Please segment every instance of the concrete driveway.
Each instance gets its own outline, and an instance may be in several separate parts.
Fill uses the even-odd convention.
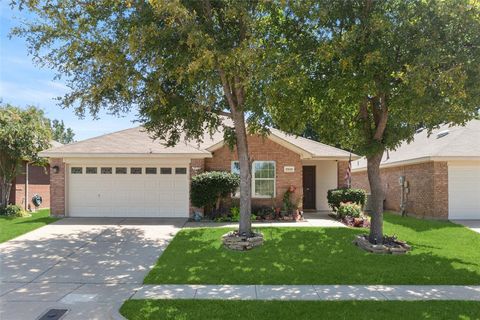
[[[478,233],[480,233],[480,220],[453,220],[455,223],[463,225],[468,228]]]
[[[36,319],[50,308],[62,308],[70,310],[64,319],[109,319],[113,309],[118,307],[120,303],[130,297],[142,283],[143,279],[176,233],[185,223],[183,219],[67,218],[31,232],[0,245],[0,319]]]

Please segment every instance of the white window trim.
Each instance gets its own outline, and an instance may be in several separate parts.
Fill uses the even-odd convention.
[[[274,167],[274,177],[272,178],[257,178],[260,180],[273,180],[274,184],[273,191],[273,197],[276,197],[276,162],[272,160],[260,160],[258,161],[254,161],[253,160],[251,169],[252,179],[251,184],[252,194],[251,198],[264,199],[272,198],[271,197],[271,195],[256,195],[255,188],[255,164],[257,163],[261,163],[266,162],[273,163]],[[234,164],[238,162],[236,159],[235,161],[231,161],[231,172],[233,172]],[[237,198],[241,197],[239,192],[232,195],[233,198]]]
[[[232,161],[231,160],[231,165],[230,172],[233,173],[234,173],[234,164],[240,162],[236,160]],[[240,187],[239,187],[237,192],[236,192],[232,194],[232,198],[239,198],[240,196]]]
[[[271,195],[256,195],[255,185],[255,181],[256,179],[261,180],[266,180],[268,181],[273,180],[273,197],[275,197],[276,197],[276,162],[271,160],[260,160],[258,161],[253,161],[252,164],[252,198],[261,198],[263,199],[272,197]],[[274,169],[274,174],[273,178],[255,178],[255,164],[258,163],[273,163]]]

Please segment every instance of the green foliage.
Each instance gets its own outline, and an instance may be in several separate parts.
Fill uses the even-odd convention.
[[[60,120],[54,120],[50,123],[52,134],[52,139],[63,144],[68,144],[76,141],[74,139],[75,134],[71,128],[66,128],[64,123],[63,120],[59,121]]]
[[[0,214],[9,217],[26,217],[31,215],[28,212],[24,211],[22,207],[18,205],[14,204],[10,204],[12,205],[7,205],[4,209],[0,209]]]
[[[211,171],[202,173],[193,177],[191,183],[191,188],[190,192],[192,204],[197,207],[201,207],[210,206],[214,207],[219,199],[224,198],[235,192],[239,186],[239,176],[228,172],[218,171]]]
[[[387,150],[395,149],[402,142],[413,138],[418,122],[430,131],[442,123],[462,124],[476,116],[480,107],[480,15],[480,4],[469,0],[425,1],[407,1],[401,0],[353,2],[347,1],[312,0],[293,3],[289,15],[285,19],[273,21],[281,28],[286,30],[283,36],[271,43],[271,50],[279,52],[272,71],[274,79],[269,88],[271,113],[277,126],[291,132],[302,133],[311,125],[322,141],[368,156]],[[296,76],[288,76],[291,66],[301,65],[301,70]],[[296,28],[292,28],[305,19],[310,22]]]
[[[5,192],[14,178],[21,172],[23,161],[27,161],[36,164],[40,165],[44,163],[38,156],[39,152],[50,147],[50,140],[51,140],[49,124],[42,111],[34,107],[30,107],[23,109],[8,104],[0,107],[0,191],[2,191],[0,202],[5,205],[8,203],[9,193]]]
[[[349,217],[356,218],[360,218],[362,215],[362,206],[356,203],[348,202],[347,203],[341,202],[339,207],[336,213],[339,219],[340,218]]]
[[[230,208],[230,213],[232,217],[232,220],[235,221],[239,221],[240,217],[240,211],[239,207],[238,207],[235,206]]]
[[[366,202],[366,191],[362,189],[342,188],[337,189],[333,189],[327,191],[327,200],[329,205],[335,213],[343,203],[347,203],[349,202],[359,204],[360,206],[364,206]]]
[[[286,213],[288,215],[292,214],[294,209],[294,204],[292,198],[294,191],[293,191],[289,189],[284,193],[283,200],[283,206]]]
[[[224,91],[225,85],[230,86],[233,94],[240,93],[245,97],[235,96],[234,101],[251,125],[251,129],[262,133],[269,123],[269,116],[265,113],[266,97],[261,93],[266,82],[261,79],[268,76],[264,58],[269,52],[264,50],[264,42],[272,31],[269,27],[270,20],[267,14],[281,10],[280,4],[251,1],[123,1],[100,0],[80,6],[76,0],[34,1],[21,0],[13,2],[14,7],[29,11],[37,18],[14,28],[13,35],[25,38],[36,61],[57,71],[59,76],[69,75],[65,80],[70,90],[60,101],[62,106],[75,108],[76,113],[82,117],[89,113],[96,117],[102,109],[107,109],[109,113],[120,114],[138,106],[140,118],[152,135],[171,145],[183,139],[201,139],[206,132],[214,133],[224,125],[228,144],[233,145],[235,138],[230,124],[221,123],[221,114],[225,111],[233,112]],[[220,73],[225,75],[225,82],[221,78]]]

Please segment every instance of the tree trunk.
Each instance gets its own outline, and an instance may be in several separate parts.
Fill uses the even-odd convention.
[[[3,209],[8,205],[12,183],[7,182],[5,181],[1,181],[0,192],[1,199],[0,197],[0,209]]]
[[[383,208],[384,192],[380,174],[380,164],[384,152],[381,151],[376,154],[367,158],[367,170],[371,193],[370,201],[371,213],[371,224],[370,228],[369,241],[374,244],[381,244],[383,241]]]
[[[240,210],[239,233],[243,235],[251,235],[251,190],[252,184],[250,161],[248,152],[247,135],[244,113],[240,111],[233,111],[232,114],[236,136],[237,153],[240,167]]]

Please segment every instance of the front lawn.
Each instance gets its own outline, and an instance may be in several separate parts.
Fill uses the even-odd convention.
[[[38,211],[34,213],[33,212],[31,217],[23,218],[14,218],[10,217],[0,216],[0,243],[7,241],[28,232],[58,220],[58,218],[50,217],[50,209],[43,209]]]
[[[287,227],[271,228],[261,228],[266,240],[263,246],[248,252],[235,252],[222,248],[220,238],[228,229],[207,228],[199,229],[186,229],[179,232],[144,280],[145,284],[459,284],[480,284],[480,235],[466,228],[449,222],[422,220],[389,214],[385,214],[385,233],[396,234],[400,239],[407,240],[413,247],[413,251],[405,255],[378,255],[367,253],[351,244],[355,234],[365,232],[365,230],[342,228],[291,228]]]
[[[167,320],[178,319],[200,320],[207,319],[260,319],[264,320],[301,319],[393,319],[458,319],[467,320],[480,319],[480,302],[462,301],[417,301],[413,302],[387,301],[380,302],[376,301],[232,301],[210,300],[127,300],[120,310],[121,314],[130,320],[163,319]]]

